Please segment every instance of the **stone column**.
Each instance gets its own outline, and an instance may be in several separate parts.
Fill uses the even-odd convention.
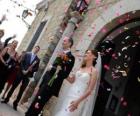
[[[26,103],[28,101],[28,97],[29,99],[32,95],[35,88],[37,84],[40,79],[40,74],[41,76],[45,68],[45,63],[43,63],[47,60],[49,60],[49,58],[45,55],[44,54],[45,59],[45,61],[43,57],[42,60],[41,60],[38,72],[34,75],[34,81],[30,81],[30,82],[24,93],[24,94],[20,102],[22,104]],[[47,13],[47,8],[49,7],[48,4],[48,0],[45,0],[41,1],[41,2],[37,4],[36,9],[38,10],[43,9],[45,13],[46,11]]]

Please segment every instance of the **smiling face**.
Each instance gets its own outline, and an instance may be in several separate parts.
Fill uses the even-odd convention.
[[[82,68],[86,67],[87,62],[92,62],[92,65],[95,66],[97,57],[98,57],[98,52],[95,50],[87,50],[84,56],[83,61],[81,67]]]
[[[96,59],[96,56],[91,52],[93,51],[89,50],[85,53],[84,60],[87,61]]]
[[[70,48],[71,44],[71,42],[70,42],[68,37],[65,37],[63,40],[62,46],[63,44],[63,49],[67,49]]]
[[[14,40],[11,45],[13,48],[16,48],[18,44],[18,41]]]
[[[39,46],[35,46],[33,50],[33,51],[36,55],[40,50],[40,47]]]

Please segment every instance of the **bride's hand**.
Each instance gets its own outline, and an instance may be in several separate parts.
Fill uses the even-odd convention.
[[[77,101],[72,101],[70,104],[69,108],[70,112],[72,112],[78,108],[79,102]]]

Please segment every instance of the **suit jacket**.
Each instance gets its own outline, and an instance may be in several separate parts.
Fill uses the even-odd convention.
[[[74,65],[75,61],[75,59],[71,52],[70,52],[66,53],[66,54],[69,60],[65,61],[61,61],[61,64],[57,62],[58,58],[58,56],[54,62],[52,69],[49,71],[47,71],[43,78],[43,80],[40,86],[40,87],[44,86],[42,87],[48,86],[48,83],[55,73],[56,72],[56,68],[59,64],[60,65],[62,70],[59,71],[57,75],[57,77],[54,81],[50,89],[51,89],[51,90],[55,96],[59,96],[58,95],[59,92],[64,79],[67,78],[71,71]]]
[[[36,61],[38,62],[33,66],[32,71],[27,73],[28,74],[24,76],[33,77],[34,72],[38,72],[37,71],[39,67],[40,60],[36,54],[36,56],[31,63],[31,59],[32,53],[31,52],[27,52],[24,56],[21,62],[21,72],[23,70],[27,70],[29,67],[30,66]]]

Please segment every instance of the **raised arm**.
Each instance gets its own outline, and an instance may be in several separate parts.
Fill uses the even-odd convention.
[[[6,39],[4,43],[4,48],[7,47],[7,46],[9,42],[12,38],[13,37],[10,37]]]
[[[1,25],[3,21],[6,20],[6,15],[3,15],[1,19],[0,18],[0,23]]]
[[[3,49],[0,55],[0,59],[4,65],[7,65],[3,58],[4,54],[5,55],[9,48],[7,47]]]

